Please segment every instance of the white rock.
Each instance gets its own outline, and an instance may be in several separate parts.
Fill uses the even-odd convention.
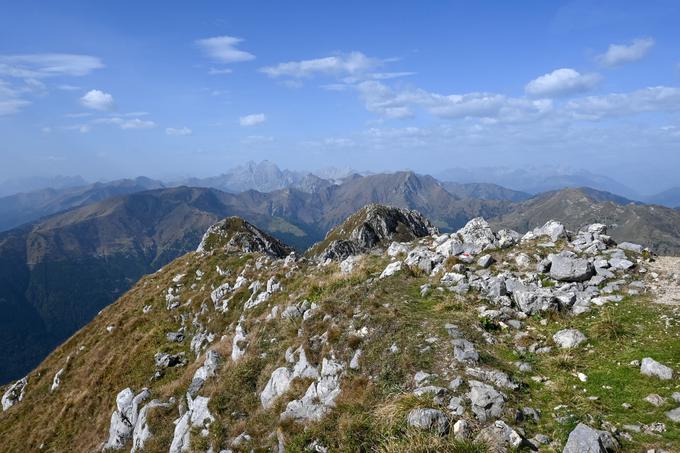
[[[50,388],[50,392],[53,392],[58,389],[61,383],[61,377],[64,371],[64,368],[62,368],[56,372],[52,384]]]
[[[359,361],[363,353],[361,349],[357,349],[354,354],[350,362],[349,368],[354,369],[354,370],[359,369],[360,366]]]
[[[672,379],[673,373],[672,369],[658,362],[651,358],[647,357],[642,359],[640,371],[643,375],[651,376],[655,376],[663,380],[668,380]]]
[[[584,334],[579,331],[575,329],[565,329],[557,332],[553,335],[553,340],[560,348],[564,349],[568,349],[576,347],[587,340]]]
[[[246,337],[245,332],[240,322],[236,326],[234,337],[232,343],[232,348],[231,357],[234,362],[238,361],[245,353],[245,346],[241,348],[240,344],[246,341]]]
[[[292,372],[285,367],[275,369],[265,387],[260,395],[260,399],[263,407],[266,409],[270,407],[276,399],[288,390],[292,377]]]
[[[132,438],[134,426],[136,425],[139,412],[139,405],[151,394],[147,389],[143,389],[137,396],[130,388],[126,388],[119,393],[116,398],[116,405],[117,409],[113,412],[110,420],[109,437],[101,449],[113,449],[115,450],[122,449],[128,441]]]
[[[380,276],[381,279],[384,278],[391,276],[398,272],[402,269],[402,262],[400,261],[396,261],[387,265],[385,269],[383,271]]]
[[[354,270],[361,260],[360,256],[351,255],[345,259],[340,263],[340,269],[343,274],[351,274]]]
[[[215,419],[210,413],[208,408],[209,398],[200,396],[193,399],[187,394],[188,410],[179,419],[175,420],[175,428],[172,442],[168,453],[180,453],[190,451],[191,445],[191,432],[192,428],[201,428],[200,434],[204,436],[208,434],[207,428]]]
[[[387,251],[388,256],[392,257],[396,257],[400,254],[408,254],[410,249],[407,243],[392,242],[388,248]]]
[[[172,404],[162,402],[158,400],[153,400],[140,409],[137,421],[134,427],[132,439],[132,446],[131,453],[136,453],[136,452],[144,449],[144,445],[153,435],[148,424],[148,413],[152,408],[162,407],[169,408]]]
[[[24,395],[26,387],[28,383],[28,377],[24,377],[11,385],[3,395],[1,401],[3,411],[7,410],[14,405],[23,400]]]

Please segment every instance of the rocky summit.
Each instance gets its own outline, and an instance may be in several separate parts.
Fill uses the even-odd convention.
[[[342,260],[350,256],[368,252],[373,248],[389,241],[407,242],[417,238],[437,233],[437,229],[417,211],[403,208],[391,207],[375,204],[370,204],[351,216],[343,223],[329,232],[324,240],[312,246],[307,255],[313,257],[322,262],[329,260]]]
[[[456,232],[442,234],[418,212],[370,204],[347,219],[303,256],[240,218],[226,218],[208,229],[198,248],[143,279],[53,352],[33,372],[1,389],[0,451],[248,452],[253,451],[481,452],[540,451],[553,452],[680,451],[680,316],[678,260],[655,256],[641,244],[617,244],[602,223],[590,224],[572,232],[554,220],[523,235],[509,229],[493,230],[483,218],[474,218]]]

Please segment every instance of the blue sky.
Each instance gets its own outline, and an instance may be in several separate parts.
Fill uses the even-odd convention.
[[[158,2],[25,1],[5,3],[0,21],[0,133],[2,137],[0,178],[50,174],[79,174],[91,179],[136,176],[211,175],[248,160],[270,159],[285,168],[310,169],[334,165],[373,170],[411,169],[433,173],[448,167],[554,165],[605,173],[645,192],[680,183],[680,15],[678,2],[404,2],[273,2]]]

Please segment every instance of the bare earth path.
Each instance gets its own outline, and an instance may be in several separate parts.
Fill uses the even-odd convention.
[[[658,256],[655,261],[648,264],[651,278],[651,287],[656,296],[654,302],[661,304],[680,306],[680,257],[662,256]],[[659,274],[655,279],[653,273]]]

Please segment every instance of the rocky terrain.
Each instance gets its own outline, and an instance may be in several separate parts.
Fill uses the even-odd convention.
[[[458,199],[445,191],[436,180],[407,172],[388,175],[358,176],[344,184],[329,187],[312,194],[293,189],[264,193],[253,191],[232,194],[213,189],[180,187],[146,191],[115,197],[69,210],[0,234],[0,343],[0,384],[24,374],[36,365],[56,346],[92,318],[97,312],[123,294],[143,275],[154,271],[181,255],[195,249],[206,229],[221,218],[237,214],[299,250],[303,250],[322,238],[328,230],[368,203],[377,202],[422,210],[436,221],[438,226],[450,229],[457,228],[474,216],[495,214],[503,203],[496,201]],[[93,191],[88,196],[103,192]]]
[[[575,188],[545,193],[508,207],[505,212],[489,221],[496,227],[512,228],[524,232],[551,219],[556,219],[562,222],[568,227],[575,230],[594,222],[603,222],[609,226],[609,232],[616,241],[631,241],[644,244],[656,253],[664,255],[680,255],[680,211],[662,206],[648,205],[631,201],[613,194],[586,188]]]
[[[672,303],[679,283],[677,261],[655,256],[642,246],[629,242],[615,243],[603,223],[590,223],[573,232],[553,220],[522,235],[509,229],[494,230],[481,218],[474,218],[454,233],[441,233],[419,212],[373,205],[358,211],[303,256],[241,218],[229,218],[208,229],[197,248],[143,279],[52,353],[32,373],[1,388],[0,451],[299,451],[464,452],[545,451],[552,452],[673,451],[680,450],[680,307]]]

